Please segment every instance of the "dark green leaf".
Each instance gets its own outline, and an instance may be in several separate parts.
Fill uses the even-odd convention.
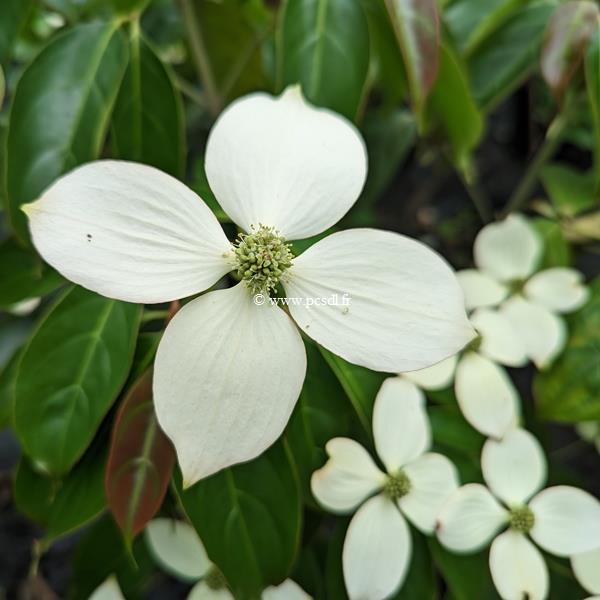
[[[532,223],[542,239],[544,246],[544,251],[540,265],[540,270],[553,267],[569,266],[571,263],[571,248],[564,236],[560,224],[552,220],[542,218],[532,219]]]
[[[62,174],[76,166],[99,157],[111,111],[126,64],[127,53],[125,39],[115,23],[95,22],[77,26],[54,38],[26,69],[17,86],[10,115],[7,145],[7,212],[15,232],[23,241],[28,238],[26,219],[19,209],[23,204],[36,200],[46,187]]]
[[[106,506],[103,484],[106,451],[98,447],[92,447],[70,473],[62,480],[54,480],[36,472],[26,458],[21,459],[16,474],[14,493],[17,508],[45,528],[45,541],[50,541],[80,527],[100,514]]]
[[[412,555],[406,578],[398,592],[392,596],[392,600],[437,600],[437,583],[433,567],[433,563],[428,548],[426,539],[424,535],[412,528],[410,533],[412,540]]]
[[[296,463],[305,498],[312,499],[309,487],[311,473],[323,465],[326,457],[324,446],[329,440],[335,437],[348,435],[349,426],[347,414],[347,403],[344,390],[316,346],[309,341],[306,345],[307,361],[307,372],[301,394],[286,430],[286,438]]]
[[[587,304],[570,318],[570,339],[564,352],[548,371],[537,374],[534,383],[534,394],[537,401],[538,414],[543,418],[572,423],[584,421],[600,420],[600,370],[598,366],[598,358],[600,351],[600,276],[590,286],[592,294]]]
[[[9,239],[0,244],[0,280],[2,284],[0,291],[0,308],[6,309],[19,301],[35,297],[40,297],[52,291],[62,284],[64,280],[53,270],[46,265],[42,261],[34,252],[24,249],[12,240]]]
[[[559,163],[545,165],[541,172],[541,179],[547,193],[555,208],[563,216],[572,217],[598,204],[595,192],[595,174],[591,171],[585,172],[579,171],[565,164]]]
[[[430,127],[437,124],[441,129],[450,143],[454,160],[457,164],[465,166],[469,153],[480,140],[483,129],[483,119],[474,101],[465,70],[460,60],[456,55],[446,44],[442,44],[440,51],[440,64],[438,77],[431,91],[427,104],[427,115]]]
[[[542,0],[529,3],[517,12],[482,43],[470,57],[468,64],[474,95],[479,106],[488,109],[499,103],[524,81],[537,66],[546,24],[556,5],[555,0]]]
[[[25,349],[19,368],[15,388],[15,427],[25,452],[39,469],[58,476],[69,470],[89,445],[100,423],[117,396],[126,379],[132,361],[141,311],[139,306],[105,298],[76,286],[62,296],[45,317]]]
[[[436,0],[385,0],[392,23],[404,60],[413,106],[420,113],[426,99],[437,77],[439,64],[439,46],[440,36],[439,11]]]
[[[386,375],[349,363],[320,346],[321,352],[342,386],[355,411],[358,418],[368,435],[371,436],[371,426],[373,407],[376,396]]]
[[[595,167],[597,182],[600,181],[600,24],[588,48],[585,58],[585,76],[588,96],[594,128],[595,148]]]
[[[17,374],[17,370],[21,355],[19,351],[16,351],[9,361],[0,371],[0,430],[13,425],[14,415],[14,387]]]
[[[174,85],[170,72],[147,42],[140,35],[139,26],[136,21],[132,22],[129,50],[129,63],[115,105],[112,126],[112,137],[116,156],[122,158],[148,164],[179,178],[183,176],[185,151],[183,110],[180,95]]]
[[[253,461],[226,469],[202,481],[185,491],[181,490],[181,477],[176,478],[177,489],[186,512],[201,538],[210,558],[224,574],[236,598],[258,598],[263,588],[283,581],[291,571],[300,541],[301,521],[300,491],[295,468],[290,452],[283,443],[278,442],[265,453]]]
[[[0,3],[0,63],[5,63],[10,56],[15,41],[21,28],[25,21],[32,5],[32,0],[2,0]]]
[[[304,94],[312,103],[330,108],[353,120],[357,115],[364,91],[369,62],[369,35],[367,19],[359,0],[287,0],[280,23],[278,54],[278,79],[280,88],[300,82]]]

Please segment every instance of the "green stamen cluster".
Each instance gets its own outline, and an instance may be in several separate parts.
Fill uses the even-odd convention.
[[[481,346],[482,342],[482,336],[478,334],[467,346],[465,350],[469,350],[475,352],[479,350]]]
[[[249,234],[240,234],[234,246],[235,260],[235,267],[239,276],[246,281],[253,294],[262,293],[267,294],[276,287],[282,275],[292,264],[293,255],[290,245],[271,227],[260,225],[257,231]]]
[[[526,506],[512,508],[509,513],[509,526],[516,531],[526,534],[532,529],[535,519],[534,515],[530,508]]]
[[[411,488],[411,483],[408,477],[403,471],[400,471],[396,474],[388,476],[383,488],[384,493],[392,500],[396,500],[408,494]]]
[[[512,295],[514,295],[520,293],[523,289],[525,285],[526,281],[521,279],[515,279],[517,280],[513,280],[508,283],[508,287],[511,294]]]
[[[204,581],[209,589],[214,590],[218,590],[226,588],[227,584],[225,579],[221,571],[214,565],[210,570],[205,576]]]

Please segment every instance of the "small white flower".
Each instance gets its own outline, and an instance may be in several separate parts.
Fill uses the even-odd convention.
[[[502,305],[500,310],[512,321],[527,350],[528,355],[539,368],[546,366],[560,353],[566,341],[566,326],[557,313],[567,313],[582,307],[589,297],[589,291],[582,283],[582,274],[575,270],[561,267],[551,268],[536,272],[543,253],[543,244],[538,234],[522,215],[513,214],[501,222],[488,225],[479,232],[474,245],[474,259],[477,269],[464,270],[457,274],[463,288],[468,309]]]
[[[258,92],[234,102],[219,118],[211,131],[206,150],[206,172],[211,187],[224,210],[245,233],[233,247],[205,202],[183,184],[156,169],[130,162],[100,161],[80,167],[55,182],[36,203],[26,206],[33,242],[43,258],[70,280],[108,297],[139,303],[160,303],[201,293],[234,269],[244,280],[234,287],[210,292],[186,304],[168,325],[158,349],[154,373],[154,402],[160,425],[174,443],[186,487],[223,468],[258,456],[281,435],[299,395],[306,371],[306,356],[299,329],[329,350],[351,362],[379,371],[396,372],[423,368],[455,353],[472,338],[459,285],[449,266],[429,248],[399,234],[371,229],[347,230],[327,236],[299,256],[291,256],[288,241],[317,235],[335,224],[356,201],[365,181],[367,164],[364,143],[354,126],[333,112],[308,105],[296,86],[277,98]],[[259,306],[251,300],[257,290],[266,295],[280,282],[289,297],[318,298],[349,294],[350,306],[289,304],[289,313],[267,302]]]
[[[157,563],[166,571],[175,577],[187,582],[198,581],[187,596],[187,600],[234,600],[234,596],[229,590],[221,573],[211,562],[202,543],[193,527],[182,521],[164,518],[153,519],[146,527],[145,533],[149,548]],[[294,581],[286,580],[281,585],[268,587],[263,591],[262,600],[312,600]]]
[[[410,563],[412,541],[404,515],[423,533],[429,534],[433,532],[437,516],[442,505],[459,484],[455,466],[443,455],[427,452],[431,443],[431,433],[422,392],[415,386],[399,377],[385,380],[375,400],[373,416],[373,435],[377,453],[386,469],[385,473],[380,470],[365,449],[355,441],[345,438],[334,438],[325,445],[329,459],[325,466],[312,475],[311,486],[314,496],[324,508],[337,513],[349,513],[358,508],[348,527],[343,549],[343,568],[346,587],[351,600],[379,600],[387,597],[401,586]]]
[[[460,355],[449,358],[436,365],[417,371],[402,374],[401,376],[426,390],[441,389],[450,385],[454,379],[455,394],[460,408],[467,421],[476,429],[487,436],[500,438],[517,424],[520,414],[520,402],[518,393],[504,369],[500,365],[516,367],[525,365],[528,359],[523,346],[510,321],[500,312],[486,308],[479,308],[471,315],[470,320],[478,335]]]
[[[488,440],[484,446],[481,459],[483,475],[488,487],[478,484],[468,484],[458,489],[443,507],[439,515],[437,532],[441,543],[449,549],[458,552],[473,552],[487,545],[494,538],[490,549],[489,564],[494,583],[503,600],[522,600],[525,596],[531,600],[542,600],[547,597],[549,586],[547,567],[542,555],[530,539],[547,552],[563,557],[567,557],[597,548],[600,542],[600,502],[585,491],[569,486],[554,486],[539,492],[546,479],[546,462],[540,443],[528,432],[522,429],[515,429],[508,433],[502,441]],[[508,526],[507,530],[498,535],[499,531]]]
[[[88,600],[125,600],[119,585],[114,575],[111,575],[92,593]]]
[[[578,554],[571,557],[571,565],[576,578],[582,587],[591,594],[600,594],[600,546],[596,549],[591,551]]]

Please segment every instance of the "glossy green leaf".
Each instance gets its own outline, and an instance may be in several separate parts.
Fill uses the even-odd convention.
[[[7,145],[7,212],[14,230],[23,241],[29,238],[25,216],[20,210],[21,205],[35,200],[57,177],[76,166],[99,157],[114,101],[125,69],[127,56],[126,41],[115,23],[94,22],[77,26],[54,38],[26,69],[17,86],[10,115]]]
[[[576,313],[569,317],[570,336],[566,349],[548,371],[537,373],[534,382],[534,392],[539,417],[553,420],[574,423],[584,421],[600,420],[600,370],[598,366],[598,354],[600,347],[600,276],[590,285],[592,296],[586,305]]]
[[[100,514],[106,507],[106,502],[103,485],[104,469],[106,461],[106,452],[96,444],[84,456],[71,472],[62,479],[52,479],[36,472],[26,458],[22,458],[17,469],[14,487],[14,496],[17,507],[44,528],[46,541],[51,541],[82,526]]]
[[[384,0],[403,56],[413,105],[419,113],[437,77],[439,64],[440,21],[439,12],[436,0]]]
[[[592,171],[584,172],[575,169],[566,164],[558,163],[552,163],[543,167],[540,176],[546,191],[555,208],[563,216],[572,217],[598,204],[595,190],[595,181],[596,177]]]
[[[131,33],[129,43],[129,63],[116,101],[112,123],[112,140],[116,157],[148,164],[179,178],[183,177],[185,151],[183,110],[179,92],[175,87],[169,70],[141,35],[138,23],[134,22],[131,27]]]
[[[133,357],[141,310],[139,306],[105,298],[76,286],[66,292],[46,315],[26,347],[20,364],[15,387],[15,428],[25,453],[31,458],[38,469],[54,475],[65,473],[81,456],[91,441],[102,420],[119,393],[126,379]]]
[[[546,25],[556,5],[555,0],[539,0],[527,4],[517,12],[481,44],[469,58],[468,65],[474,96],[479,106],[488,110],[499,103],[524,81],[537,66]]]
[[[0,280],[3,284],[0,288],[0,307],[5,309],[22,300],[43,296],[59,287],[64,281],[60,275],[45,264],[35,253],[20,246],[14,240],[6,239],[0,246]]]
[[[568,86],[582,61],[587,49],[588,43],[597,29],[600,12],[596,3],[589,0],[573,0],[560,6],[549,21],[541,56],[541,72],[547,84],[557,99],[561,100]]]
[[[429,128],[437,124],[449,142],[454,160],[457,164],[465,166],[469,152],[479,143],[483,130],[483,120],[472,94],[465,69],[457,55],[446,44],[442,44],[440,51],[440,64],[438,77],[431,91],[427,104],[427,116]]]
[[[32,0],[2,0],[0,3],[0,63],[4,63],[10,57],[13,45],[26,18],[32,6]]]
[[[258,598],[263,588],[283,581],[292,569],[300,540],[301,524],[300,490],[295,466],[289,451],[282,442],[277,442],[269,450],[253,461],[226,469],[196,484],[187,490],[182,492],[180,475],[176,479],[177,489],[187,515],[199,534],[210,558],[223,573],[236,598]]]
[[[600,24],[587,50],[585,58],[585,76],[587,91],[594,130],[595,148],[595,160],[596,182],[600,182]]]
[[[321,352],[342,386],[355,411],[358,418],[366,433],[370,436],[372,429],[371,425],[374,400],[387,375],[373,371],[350,363],[325,349],[320,347]]]
[[[303,94],[314,104],[327,107],[353,119],[357,116],[363,95],[369,63],[369,40],[368,21],[359,0],[286,0],[278,34],[278,81],[280,89],[292,84],[301,83]]]
[[[14,387],[17,373],[17,369],[21,355],[19,351],[16,351],[7,363],[0,371],[0,430],[13,425],[14,413]]]
[[[526,4],[528,0],[454,0],[444,12],[444,19],[452,35],[457,46],[463,55],[469,55],[521,7]]]
[[[113,426],[110,450],[105,479],[105,489],[109,507],[128,544],[140,532],[161,506],[170,480],[175,460],[175,455],[172,445],[160,428],[155,414],[152,393],[152,371],[147,371],[130,389],[121,405]]]
[[[331,438],[349,435],[349,419],[347,415],[347,402],[344,390],[317,347],[312,342],[306,342],[307,372],[300,396],[285,432],[285,436],[295,460],[305,497],[312,498],[309,486],[312,473],[324,464],[326,457],[324,446]]]

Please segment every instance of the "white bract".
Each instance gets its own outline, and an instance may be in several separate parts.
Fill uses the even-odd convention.
[[[481,464],[484,477],[488,487],[478,484],[467,484],[458,489],[443,507],[439,515],[437,533],[441,543],[449,549],[458,552],[473,552],[487,545],[493,539],[490,550],[489,563],[494,584],[503,600],[542,600],[547,597],[549,588],[548,570],[542,555],[531,540],[547,552],[564,558],[600,547],[600,502],[585,491],[569,486],[554,486],[539,492],[546,480],[546,461],[540,444],[530,433],[522,429],[513,429],[501,441],[487,440],[482,451]]]
[[[492,309],[482,308],[476,310],[469,319],[479,336],[458,356],[454,356],[426,369],[400,375],[425,390],[441,389],[450,385],[454,379],[455,394],[460,408],[467,421],[476,429],[487,436],[500,438],[517,424],[520,414],[520,403],[518,393],[506,372],[500,365],[513,366],[523,366],[528,360],[523,346],[511,323],[502,313]]]
[[[326,444],[329,461],[311,477],[311,489],[317,501],[326,509],[338,513],[350,513],[358,508],[350,523],[345,538],[342,557],[345,583],[350,600],[379,600],[387,597],[400,587],[405,578],[410,561],[412,544],[411,535],[404,516],[426,535],[433,532],[439,510],[451,493],[457,489],[458,477],[454,465],[441,454],[427,452],[431,444],[430,426],[425,407],[425,399],[420,389],[398,377],[385,380],[375,400],[373,416],[373,435],[377,453],[385,467],[385,472],[381,471],[367,452],[359,443],[347,438],[334,438]]]
[[[210,560],[202,543],[193,527],[182,521],[164,518],[153,519],[146,527],[145,533],[149,548],[157,563],[167,572],[177,578],[187,582],[197,582],[187,596],[187,600],[234,600],[234,596],[229,590],[222,574]],[[270,586],[263,591],[261,600],[312,600],[294,581],[287,580],[278,586]]]
[[[571,557],[571,565],[576,578],[584,589],[592,594],[600,594],[600,546],[596,549],[591,551],[578,554]]]
[[[140,303],[160,303],[201,293],[233,269],[242,280],[238,285],[206,294],[187,303],[169,324],[159,345],[154,370],[154,401],[160,425],[174,443],[186,487],[224,467],[257,457],[281,435],[301,390],[307,365],[300,330],[343,359],[378,371],[397,372],[423,368],[454,354],[472,338],[460,286],[446,262],[424,245],[399,234],[370,229],[356,229],[331,234],[294,258],[287,241],[317,235],[335,224],[351,208],[363,186],[368,166],[364,144],[354,125],[332,112],[306,104],[297,86],[277,98],[258,92],[230,104],[214,125],[206,148],[206,170],[209,183],[222,207],[244,232],[233,246],[204,202],[181,182],[153,168],[132,162],[98,161],[76,169],[53,184],[37,202],[26,206],[33,242],[44,259],[70,280],[111,298]],[[272,293],[280,282],[288,297],[315,298],[349,295],[350,305],[290,303],[289,314],[277,306],[252,302],[254,293]]]
[[[97,587],[91,595],[88,600],[125,600],[119,585],[114,575],[110,575],[98,588]]]
[[[463,288],[468,310],[501,305],[500,310],[513,324],[526,349],[528,355],[539,368],[547,366],[562,350],[566,341],[566,328],[563,320],[557,314],[571,312],[581,307],[589,298],[589,291],[582,283],[582,275],[574,269],[559,267],[537,271],[543,252],[543,243],[536,231],[523,216],[515,214],[507,217],[504,221],[487,225],[479,233],[474,244],[474,259],[477,269],[462,270],[457,274]]]

